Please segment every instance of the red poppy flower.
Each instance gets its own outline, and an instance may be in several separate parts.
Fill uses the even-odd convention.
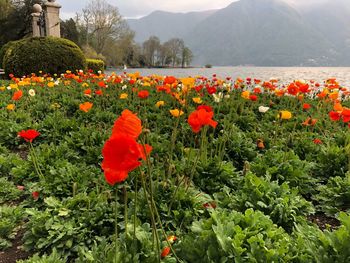
[[[40,134],[39,132],[33,129],[28,129],[30,130],[23,130],[18,133],[18,137],[19,136],[24,139],[24,140],[28,142],[32,142],[35,138],[39,136]]]
[[[91,93],[91,89],[88,89],[84,90],[84,95],[90,95]]]
[[[171,251],[170,247],[166,246],[168,247],[166,247],[162,250],[161,257],[162,259],[169,255],[170,251]]]
[[[115,121],[113,129],[112,134],[118,134],[122,133],[130,136],[135,139],[139,138],[138,137],[142,132],[142,126],[141,121],[135,114],[130,111],[126,109],[122,113],[120,117]]]
[[[217,125],[217,122],[211,119],[213,118],[214,112],[208,112],[204,109],[199,109],[201,110],[197,110],[191,113],[188,119],[188,123],[189,123],[191,127],[193,132],[198,133],[201,129],[203,126],[208,125],[212,126],[214,129]]]
[[[287,89],[289,94],[291,95],[295,95],[294,96],[298,94],[299,90],[297,86],[296,87],[295,83],[291,83],[288,87],[288,89]]]
[[[149,92],[146,90],[142,90],[138,92],[138,97],[144,99],[148,97],[149,96]]]
[[[176,82],[176,78],[173,76],[167,76],[164,80],[164,84],[166,85],[167,84],[171,85]]]
[[[215,93],[216,93],[217,89],[213,86],[214,87],[207,87],[207,90],[210,95],[211,95]]]
[[[201,105],[199,106],[198,106],[196,110],[198,111],[199,110],[203,109],[207,111],[208,112],[213,112],[213,111],[212,107],[211,107],[207,105]]]
[[[323,144],[323,142],[319,139],[315,139],[312,141],[316,144]]]
[[[136,83],[136,80],[132,79],[130,79],[129,81],[129,85],[130,84],[132,85]]]
[[[332,110],[329,114],[330,117],[332,121],[339,121],[341,117],[341,114],[337,112],[333,111]]]
[[[96,90],[95,93],[97,95],[102,96],[103,94],[102,90]]]
[[[258,94],[262,93],[261,89],[259,88],[254,88],[253,92],[256,94]]]
[[[36,192],[32,192],[32,196],[34,200],[38,200],[40,194],[38,193],[40,192],[34,191]]]
[[[113,185],[122,182],[127,179],[128,173],[135,169],[141,165],[140,159],[146,159],[146,155],[150,153],[152,149],[150,145],[145,145],[145,150],[143,145],[138,144],[133,137],[122,133],[120,134],[118,133],[113,135],[105,144],[102,151],[103,158],[102,167],[104,171],[105,178],[108,184]]]
[[[171,90],[170,87],[165,85],[161,86],[157,86],[156,88],[158,93],[159,92],[163,91],[168,94],[172,91]]]
[[[303,104],[303,109],[306,110],[307,110],[311,108],[311,105],[306,103]]]
[[[13,100],[17,101],[21,99],[23,95],[23,92],[21,90],[17,90],[19,91],[14,92],[12,99]]]
[[[250,95],[249,98],[251,101],[257,101],[258,97],[255,95]]]
[[[342,114],[343,122],[346,123],[350,121],[350,109],[344,109],[342,112]]]
[[[107,87],[104,81],[100,81],[99,83],[98,81],[98,86],[102,88],[106,88]]]

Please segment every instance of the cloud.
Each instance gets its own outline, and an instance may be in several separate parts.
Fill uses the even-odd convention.
[[[223,8],[234,2],[238,0],[146,0],[106,0],[111,4],[117,7],[122,15],[126,17],[138,17],[147,15],[156,10],[161,10],[163,11],[176,12],[202,11],[206,10]],[[62,6],[62,17],[65,18],[71,16],[71,15],[81,11],[87,3],[89,1],[77,0],[74,1],[70,0],[57,0]],[[327,0],[284,0],[287,2],[296,6],[301,6],[305,5],[316,4],[326,1]]]

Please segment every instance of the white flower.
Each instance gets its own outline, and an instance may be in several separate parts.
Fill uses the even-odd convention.
[[[212,94],[212,95],[214,99],[215,102],[218,103],[220,102],[223,97],[223,93],[221,92],[217,94],[213,93],[215,94]]]
[[[9,86],[7,86],[7,90],[11,90],[11,87]]]
[[[225,95],[224,97],[225,99],[229,99],[230,97],[230,95]]]
[[[28,94],[32,97],[34,97],[36,94],[34,89],[30,89],[28,92]]]
[[[259,112],[262,113],[266,113],[270,108],[269,107],[261,106],[259,108]]]
[[[59,85],[60,81],[58,80],[57,79],[54,83],[56,86]]]
[[[122,90],[123,90],[127,89],[127,85],[123,85],[125,86],[122,86]]]
[[[82,73],[83,73],[83,70],[80,69],[79,72]]]
[[[99,70],[97,73],[100,74],[103,72]]]

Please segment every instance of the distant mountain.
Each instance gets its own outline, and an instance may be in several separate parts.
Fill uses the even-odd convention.
[[[311,9],[301,10],[303,15],[314,27],[317,30],[323,34],[323,36],[333,43],[336,47],[337,51],[342,54],[339,63],[345,65],[350,65],[350,0],[329,0],[329,1],[320,5],[313,6]]]
[[[129,25],[136,33],[136,40],[142,42],[151,35],[156,35],[163,41],[167,40],[172,37],[181,37],[194,53],[194,65],[210,64],[217,65],[245,65],[268,66],[325,66],[350,65],[348,47],[350,43],[350,30],[347,26],[350,16],[348,12],[349,0],[330,0],[326,3],[310,9],[299,11],[282,0],[241,0],[231,4],[225,8],[215,11],[180,14],[161,12],[155,12],[148,16],[138,20],[129,20]]]
[[[183,38],[189,32],[199,23],[216,12],[218,10],[211,10],[207,11],[200,12],[178,13],[174,13],[162,11],[156,11],[145,17],[138,19],[128,19],[127,21],[131,29],[136,32],[135,40],[140,43],[145,41],[152,35],[157,36],[163,42],[175,37]]]

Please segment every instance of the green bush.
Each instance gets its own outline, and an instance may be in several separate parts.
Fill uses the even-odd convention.
[[[95,74],[96,73],[99,71],[103,72],[105,68],[105,64],[103,60],[95,59],[86,59],[87,67],[88,70],[92,70]]]
[[[11,41],[7,43],[1,47],[0,52],[0,68],[4,67],[3,64],[4,57],[6,52],[7,52],[8,49],[12,48],[14,42],[12,41]]]
[[[319,188],[320,193],[317,195],[315,195],[315,199],[319,204],[318,208],[324,212],[328,215],[333,216],[338,213],[342,210],[350,210],[350,172],[343,178],[338,176],[329,179],[327,185],[321,185]]]
[[[204,263],[229,262],[288,262],[291,258],[290,251],[291,247],[290,243],[291,241],[289,236],[283,229],[276,226],[269,218],[259,211],[255,211],[252,209],[247,209],[244,214],[234,211],[230,212],[224,211],[213,211],[210,218],[205,220],[195,221],[192,226],[190,233],[184,237],[179,252],[179,256],[187,262],[200,262]]]
[[[6,75],[11,73],[17,76],[21,76],[39,72],[40,71],[52,74],[59,73],[63,73],[67,70],[73,71],[85,68],[86,62],[83,53],[77,45],[69,40],[60,38],[48,37],[42,37],[38,38],[28,38],[17,41],[13,43],[13,46],[6,51],[3,63]]]

